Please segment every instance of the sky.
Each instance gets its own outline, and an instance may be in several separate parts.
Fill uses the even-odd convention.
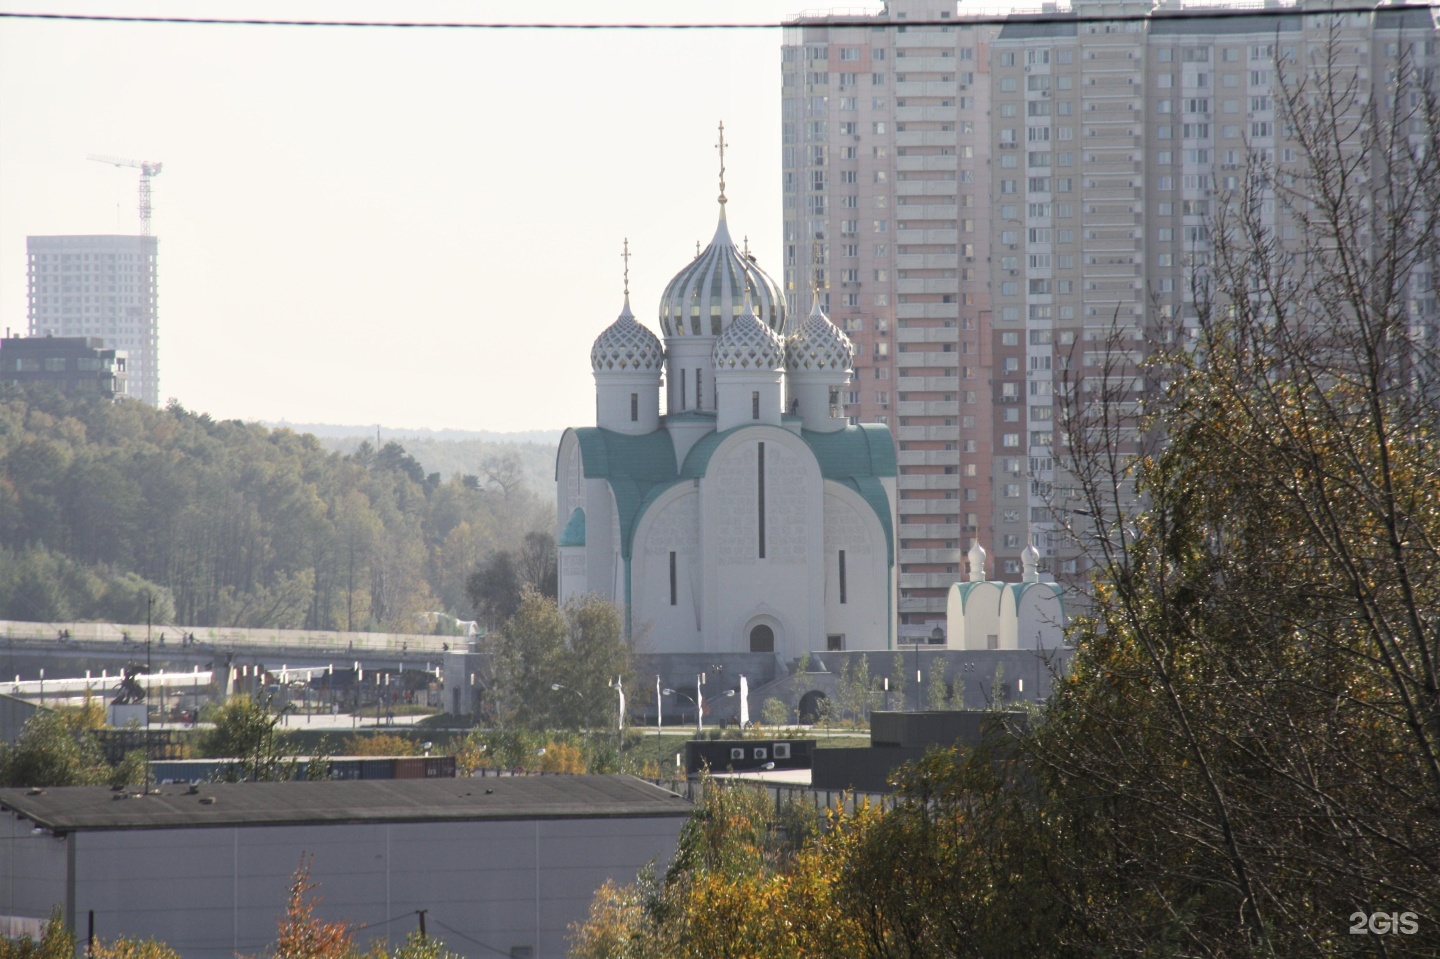
[[[718,190],[717,123],[725,121],[728,218],[737,242],[746,237],[762,268],[781,280],[780,30],[594,32],[366,29],[85,23],[0,19],[0,329],[26,332],[25,238],[29,235],[137,233],[136,171],[86,160],[91,153],[163,162],[153,182],[153,232],[159,239],[160,395],[220,419],[513,431],[582,425],[594,420],[589,346],[622,307],[622,242],[629,237],[631,301],[637,317],[653,329],[663,287],[715,232]],[[0,0],[0,11],[489,22],[781,22],[803,9],[798,0],[633,0],[502,3],[379,0],[179,3],[174,0]]]

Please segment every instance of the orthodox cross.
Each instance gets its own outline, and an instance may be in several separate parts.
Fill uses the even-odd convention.
[[[725,178],[724,151],[727,144],[724,138],[724,126],[722,120],[719,124],[719,138],[716,146],[719,152],[720,164],[720,178],[719,182],[720,188],[719,203],[726,204],[725,187]]]
[[[622,256],[624,263],[624,294],[628,299],[628,262],[630,255],[628,251],[628,236],[624,241]]]

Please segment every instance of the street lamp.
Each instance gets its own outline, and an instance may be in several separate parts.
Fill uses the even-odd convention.
[[[585,702],[585,697],[577,690],[560,683],[551,683],[550,687],[552,691],[569,691],[578,697],[582,703],[582,707]],[[589,718],[582,715],[582,735],[585,745],[587,768],[590,760],[588,754],[589,730],[588,723],[583,721]]]
[[[667,687],[661,691],[663,695],[677,695],[690,701],[698,706],[696,698],[680,692],[672,688]],[[700,727],[699,722],[697,718],[697,731]],[[698,686],[697,691],[698,694]]]

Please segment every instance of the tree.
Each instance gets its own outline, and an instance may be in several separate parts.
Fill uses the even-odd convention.
[[[14,744],[0,744],[0,782],[7,786],[27,786],[31,787],[85,785],[101,781],[108,771],[96,743],[88,731],[74,729],[64,716],[52,710],[40,709],[27,719]]]
[[[932,664],[926,688],[926,707],[931,710],[942,710],[947,707],[948,697],[948,689],[945,676],[946,672],[946,667],[944,658],[936,657]]]
[[[165,943],[152,939],[137,939],[121,937],[111,942],[97,940],[88,953],[89,959],[181,959],[180,954]]]
[[[297,765],[297,757],[287,755],[279,729],[279,714],[271,714],[268,701],[262,702],[245,695],[235,695],[215,711],[213,728],[201,734],[196,748],[205,756],[233,760],[224,773],[225,781],[277,781],[291,778]]]
[[[1097,580],[1090,611],[1077,622],[1075,674],[1060,690],[1034,743],[1039,768],[1058,785],[1055,830],[1087,841],[1055,852],[1089,887],[1073,892],[1090,934],[1111,954],[1141,955],[1165,941],[1176,952],[1216,955],[1325,955],[1374,948],[1347,938],[1341,918],[1392,901],[1425,914],[1440,907],[1440,602],[1440,414],[1433,297],[1440,242],[1440,114],[1431,82],[1406,59],[1389,86],[1370,95],[1351,71],[1325,59],[1287,77],[1281,112],[1296,145],[1294,161],[1253,156],[1243,187],[1223,202],[1211,225],[1212,259],[1194,278],[1197,328],[1154,356],[1148,376],[1165,401],[1144,407],[1139,446],[1125,446],[1133,397],[1077,383],[1067,428]],[[1386,942],[1386,954],[1424,954],[1425,946]],[[1299,226],[1292,235],[1275,225],[1272,208]]]
[[[0,959],[73,959],[76,949],[75,935],[65,924],[61,908],[56,906],[46,922],[39,940],[35,940],[28,935],[13,939],[0,937]]]
[[[529,730],[614,728],[619,701],[615,685],[633,689],[635,669],[630,645],[624,634],[621,614],[615,606],[592,594],[572,599],[562,610],[554,601],[527,587],[518,612],[506,625],[495,647],[495,697],[503,721]]]
[[[345,922],[326,922],[313,914],[320,897],[312,895],[318,885],[310,881],[310,871],[314,856],[303,854],[292,879],[285,911],[278,924],[278,940],[266,954],[273,959],[354,959],[359,955],[354,940],[354,930]]]
[[[791,710],[785,702],[775,697],[768,697],[761,708],[761,718],[765,725],[775,727],[786,725],[790,721]]]
[[[555,599],[558,595],[558,554],[554,534],[548,531],[533,531],[525,534],[518,561],[518,571],[523,581],[543,595]]]
[[[504,549],[495,553],[480,566],[466,581],[466,590],[477,616],[492,630],[497,629],[517,614],[522,604],[523,582],[513,554]]]
[[[625,635],[623,616],[617,607],[593,593],[569,599],[563,610],[568,629],[568,646],[561,662],[561,682],[577,695],[563,697],[560,715],[570,721],[561,724],[569,728],[581,726],[595,728],[615,727],[619,698],[616,687],[629,690],[635,695],[635,666],[630,644]]]

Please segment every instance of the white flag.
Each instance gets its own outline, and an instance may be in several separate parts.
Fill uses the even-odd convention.
[[[741,728],[749,727],[750,720],[748,702],[748,679],[742,674],[740,678],[739,690],[740,702],[740,722]]]

